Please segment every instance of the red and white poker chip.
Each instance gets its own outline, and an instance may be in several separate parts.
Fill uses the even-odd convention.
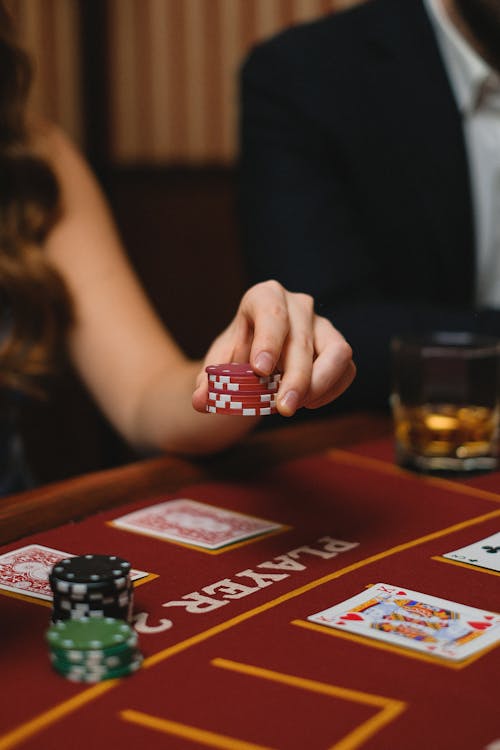
[[[222,376],[246,376],[259,377],[253,370],[250,363],[236,363],[235,362],[217,365],[210,365],[206,367],[206,371],[209,375]]]
[[[243,400],[248,403],[252,403],[265,405],[265,404],[276,400],[276,392],[270,393],[260,393],[262,394],[254,393],[225,393],[209,391],[208,395],[209,401],[234,402]]]
[[[206,371],[208,374],[219,375],[250,375],[254,376],[255,374],[249,363],[236,363],[232,362],[218,365],[210,365],[206,367]]]
[[[269,382],[273,382],[280,379],[281,375],[277,372],[271,374],[267,376],[263,376],[259,375],[253,371],[249,363],[230,363],[226,364],[206,366],[206,371],[208,375],[209,381],[229,383],[230,382],[252,382],[258,384],[264,384]]]
[[[206,411],[213,414],[220,414],[236,416],[264,416],[277,413],[277,409],[274,407],[264,407],[260,408],[256,407],[251,407],[239,409],[218,408],[207,403]]]
[[[277,413],[276,402],[276,394],[280,387],[281,373],[275,372],[268,376],[259,376],[252,369],[249,363],[230,363],[226,364],[206,366],[206,370],[208,378],[208,396],[206,411],[210,413],[231,415],[250,416],[263,416]]]
[[[280,382],[277,381],[266,384],[242,383],[229,383],[209,382],[209,390],[213,392],[240,393],[270,393],[279,391]]]
[[[258,375],[250,376],[224,376],[208,375],[209,382],[220,383],[242,383],[240,384],[249,383],[259,385],[265,385],[269,383],[279,382],[281,378],[281,374],[277,373],[270,376],[256,376]]]
[[[238,401],[211,401],[209,405],[214,406],[219,409],[232,410],[251,409],[272,408],[276,408],[276,400],[264,403],[260,402]]]

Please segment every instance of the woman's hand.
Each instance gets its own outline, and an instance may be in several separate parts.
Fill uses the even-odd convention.
[[[267,376],[276,369],[283,373],[277,399],[277,410],[284,416],[292,416],[299,407],[317,408],[328,403],[340,395],[351,384],[356,372],[350,346],[328,320],[315,314],[313,298],[306,294],[288,292],[279,282],[271,280],[254,285],[244,294],[235,317],[226,330],[219,335],[210,348],[197,379],[197,387],[193,394],[193,406],[197,411],[204,412],[207,400],[207,378],[204,366],[233,362],[249,362],[256,373]]]

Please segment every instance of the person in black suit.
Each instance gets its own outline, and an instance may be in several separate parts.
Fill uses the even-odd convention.
[[[239,201],[242,238],[250,281],[274,277],[290,289],[300,288],[314,295],[320,313],[331,319],[352,345],[358,369],[357,381],[335,406],[343,409],[387,407],[390,388],[390,336],[408,331],[445,329],[500,333],[500,245],[500,220],[495,230],[495,208],[485,210],[484,195],[496,200],[500,211],[500,135],[500,63],[500,3],[496,0],[372,0],[356,7],[286,31],[253,49],[241,71],[241,128]],[[492,136],[499,139],[490,159],[482,129],[485,118]]]

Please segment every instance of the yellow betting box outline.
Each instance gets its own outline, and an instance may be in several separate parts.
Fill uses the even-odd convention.
[[[433,556],[431,559],[438,562],[454,565],[460,567],[466,568],[478,572],[484,573],[495,576],[500,576],[500,572],[492,570],[482,567],[460,561],[453,560],[439,556]]]
[[[356,466],[362,468],[370,468],[388,474],[403,476],[411,475],[415,477],[415,474],[396,465],[385,461],[364,456],[336,449],[327,452],[328,457],[339,462]],[[500,495],[490,491],[472,487],[468,485],[455,483],[451,480],[417,474],[419,480],[425,483],[451,490],[471,496],[495,502],[500,502]],[[431,559],[438,562],[449,564],[496,576],[500,576],[499,572],[475,565],[434,555]]]
[[[0,594],[12,598],[18,599],[29,603],[36,604],[46,607],[52,608],[52,600],[40,599],[39,598],[2,589],[0,589]],[[153,573],[148,573],[148,574],[134,581],[133,582],[134,589],[159,577],[159,574]]]
[[[271,670],[254,665],[237,662],[218,657],[212,660],[211,664],[216,667],[225,669],[252,677],[282,684],[288,687],[300,689],[372,707],[379,708],[378,712],[357,726],[340,740],[330,747],[329,750],[354,750],[401,714],[407,707],[407,703],[399,700],[355,690],[294,675]],[[122,719],[165,733],[181,737],[223,750],[251,750],[269,750],[268,748],[231,737],[210,732],[206,730],[157,717],[130,709],[119,712]]]
[[[320,586],[380,560],[435,539],[443,537],[465,528],[476,525],[500,516],[500,509],[468,519],[415,539],[402,543],[349,565],[286,593],[232,618],[164,649],[145,659],[142,668],[149,668],[177,654],[211,638],[249,619]],[[62,702],[18,726],[0,737],[0,750],[9,750],[33,735],[89,703],[121,683],[121,679],[116,679],[102,682],[85,689],[71,699]],[[333,459],[386,472],[391,468],[396,473],[409,474],[384,462],[335,450],[325,454]],[[438,479],[431,482],[443,483],[453,489],[500,503],[500,495]],[[339,747],[334,750],[347,750]]]
[[[333,636],[358,643],[365,646],[391,652],[404,657],[428,662],[437,665],[446,667],[455,670],[460,670],[468,666],[490,651],[497,647],[498,643],[493,643],[460,662],[452,662],[446,659],[406,649],[405,647],[387,643],[358,634],[340,631],[333,628],[308,621],[298,620],[294,620],[291,624],[327,635]]]
[[[338,449],[333,449],[325,453],[326,457],[334,461],[348,465],[352,465],[358,468],[363,468],[370,469],[394,476],[418,478],[420,482],[438,487],[442,489],[447,489],[457,493],[488,500],[496,503],[500,503],[500,494],[488,490],[484,490],[443,478],[419,474],[400,467],[395,464],[385,461]]]
[[[146,537],[154,538],[160,541],[211,555],[218,555],[252,543],[260,540],[265,537],[269,537],[283,533],[292,529],[293,527],[288,525],[279,524],[279,528],[267,531],[259,532],[243,540],[227,544],[217,549],[208,549],[198,545],[167,538],[159,534],[131,529],[116,525],[112,520],[105,523],[113,528],[113,529]],[[250,518],[255,518],[257,517],[246,515]],[[267,519],[257,519],[260,520],[269,520]],[[276,523],[270,521],[268,523]]]
[[[131,709],[127,709],[120,712],[120,717],[124,720],[153,730],[185,739],[203,745],[221,750],[273,750],[273,748],[252,743],[230,736],[217,733],[148,714]]]

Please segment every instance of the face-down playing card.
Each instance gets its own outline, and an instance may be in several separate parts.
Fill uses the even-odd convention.
[[[65,558],[74,557],[74,554],[51,548],[38,544],[30,544],[0,555],[0,589],[15,594],[36,599],[51,601],[53,597],[48,578],[51,569],[56,563]],[[135,581],[145,577],[150,574],[142,571],[132,569],[130,573],[131,580]]]
[[[280,524],[185,498],[179,498],[159,503],[139,510],[113,520],[112,525],[130,531],[145,534],[169,541],[177,542],[210,550],[214,550],[256,536],[283,528]]]
[[[483,610],[389,584],[379,583],[342,602],[308,617],[309,621],[343,631],[449,660],[460,661],[500,641],[500,614]]]

